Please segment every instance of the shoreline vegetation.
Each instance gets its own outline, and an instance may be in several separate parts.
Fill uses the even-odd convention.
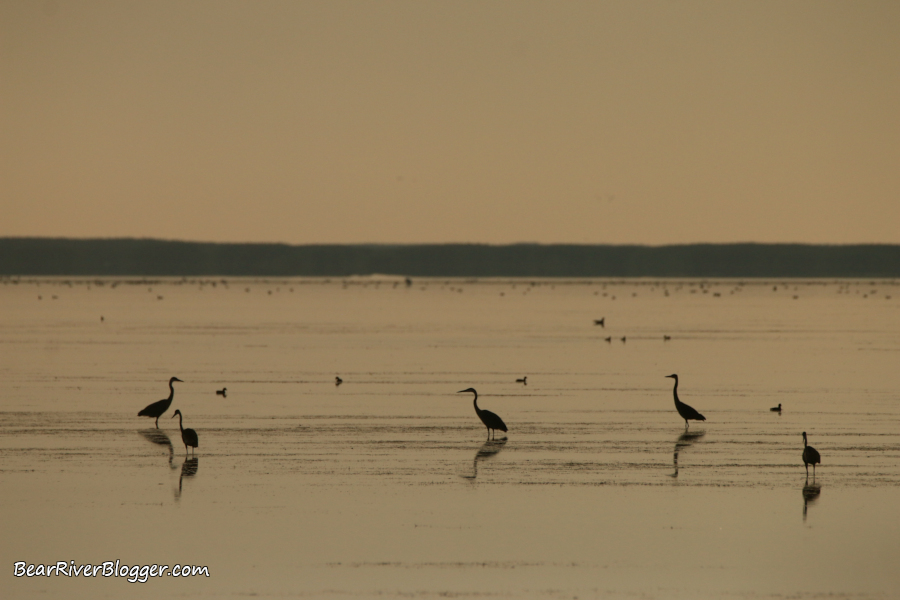
[[[0,276],[182,276],[341,277],[379,274],[415,277],[580,277],[805,278],[900,278],[900,245],[877,244],[853,245],[772,244],[747,243],[650,246],[638,245],[513,244],[509,245],[466,244],[401,244],[295,245],[268,243],[217,243],[138,239],[0,238]]]

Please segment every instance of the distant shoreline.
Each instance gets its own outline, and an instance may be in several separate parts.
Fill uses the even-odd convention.
[[[534,244],[490,245],[483,244],[333,245],[300,245],[249,243],[216,243],[130,239],[0,238],[0,276],[109,276],[162,277],[170,276],[345,277],[381,274],[414,277],[530,277],[561,278],[654,277],[695,278],[900,278],[900,245],[875,244],[865,245],[760,244],[751,243],[669,245],[665,246]]]

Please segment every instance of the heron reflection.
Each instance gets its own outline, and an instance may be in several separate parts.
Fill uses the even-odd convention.
[[[199,457],[192,457],[190,458],[186,458],[183,464],[179,478],[179,485],[178,490],[175,495],[176,500],[180,498],[182,492],[183,480],[186,477],[192,477],[197,474],[199,463]]]
[[[166,447],[169,453],[168,462],[171,469],[178,468],[173,463],[174,449],[168,434],[161,430],[157,429],[144,429],[137,432],[148,441],[154,444]]]
[[[808,477],[802,489],[802,493],[804,501],[803,510],[803,520],[806,522],[808,506],[813,503],[819,498],[821,491],[821,485],[815,484],[815,477],[813,477],[813,481],[810,485]]]
[[[498,440],[489,440],[483,443],[477,451],[473,460],[473,471],[472,475],[462,475],[461,477],[471,480],[475,480],[477,476],[477,469],[479,461],[491,458],[499,453],[507,442],[506,438]]]
[[[679,469],[678,458],[681,451],[690,447],[705,435],[705,431],[694,432],[686,431],[676,439],[673,457],[674,473],[669,476],[676,478],[678,477]]]

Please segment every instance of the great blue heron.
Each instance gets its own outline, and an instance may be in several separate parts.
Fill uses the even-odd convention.
[[[812,463],[814,471],[814,479],[815,477],[815,466],[817,463],[821,463],[821,457],[819,452],[807,443],[807,433],[803,431],[804,449],[802,454],[802,458],[806,469],[807,476],[808,478],[808,466]]]
[[[688,420],[695,420],[706,421],[705,417],[693,408],[679,400],[677,392],[678,382],[678,374],[673,374],[665,377],[674,378],[675,382],[673,392],[676,409],[681,417],[685,419],[686,427],[685,426],[686,431],[689,427],[689,423]]]
[[[176,377],[171,377],[169,381],[170,394],[168,398],[152,403],[139,412],[137,416],[145,416],[156,419],[156,426],[158,429],[158,418],[168,409],[172,402],[174,395],[173,381],[184,382]]]
[[[504,432],[508,431],[507,427],[501,418],[494,413],[488,410],[483,410],[478,407],[477,402],[478,393],[474,388],[468,388],[457,393],[461,393],[472,392],[474,395],[474,402],[473,402],[476,413],[488,430],[488,439],[491,439],[491,435],[492,431],[500,430]]]
[[[190,428],[186,429],[183,428],[182,419],[183,416],[180,410],[176,410],[172,418],[179,416],[179,426],[181,430],[181,436],[187,452],[188,446],[192,448],[191,452],[193,455],[193,449],[199,446],[198,436],[195,430]]]

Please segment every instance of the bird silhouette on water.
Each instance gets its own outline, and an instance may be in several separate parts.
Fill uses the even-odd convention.
[[[517,384],[518,383],[522,383],[523,385],[527,385],[527,376],[522,377],[524,378],[516,379]]]
[[[174,395],[174,391],[173,382],[184,382],[176,377],[170,377],[169,384],[170,393],[167,399],[160,400],[149,405],[143,409],[138,414],[138,416],[146,416],[155,419],[156,428],[158,428],[158,419],[171,405]]]
[[[226,399],[227,395],[227,389],[228,388],[224,387],[220,390],[216,390],[216,395],[219,395]]]
[[[338,376],[336,376],[335,379],[335,385],[338,386],[342,384],[343,382],[343,380]]]
[[[605,317],[603,318],[594,320],[594,324],[595,326],[598,325],[605,328]]]
[[[192,449],[191,452],[193,455],[193,449],[199,446],[198,436],[195,430],[190,428],[186,429],[183,428],[182,417],[183,416],[180,410],[176,410],[172,418],[179,416],[179,425],[181,432],[182,439],[186,449],[186,455],[189,445]]]
[[[804,444],[804,449],[802,454],[802,458],[806,469],[807,476],[808,478],[808,468],[811,463],[814,470],[813,477],[815,480],[815,466],[817,463],[821,463],[821,457],[819,452],[807,443],[807,432],[802,433]]]
[[[677,394],[678,380],[678,374],[673,374],[665,377],[672,378],[675,380],[673,392],[676,409],[681,417],[685,419],[686,426],[685,430],[689,429],[689,420],[697,420],[704,421],[707,419],[692,407],[680,401]]]
[[[780,402],[777,407],[774,407],[770,408],[770,411],[780,413],[782,410],[782,405]]]
[[[473,402],[476,413],[488,430],[488,439],[491,439],[491,435],[492,431],[500,430],[504,432],[508,431],[507,427],[501,418],[494,413],[488,410],[483,410],[478,407],[477,402],[478,395],[476,390],[473,388],[468,388],[457,393],[463,393],[472,392],[474,395],[474,400]]]

